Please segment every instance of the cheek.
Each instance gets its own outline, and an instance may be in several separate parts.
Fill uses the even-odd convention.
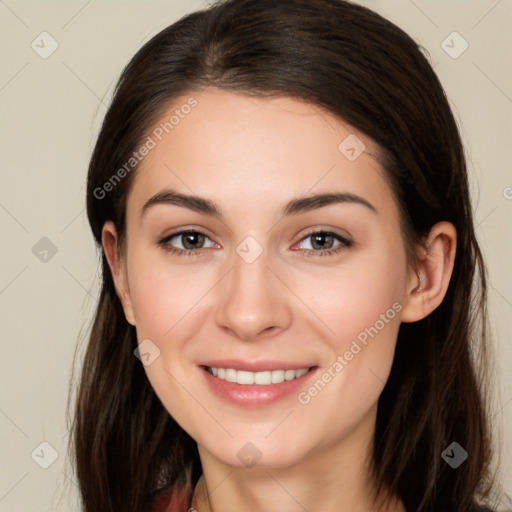
[[[190,403],[190,396],[186,390],[192,389],[190,385],[183,386],[189,379],[190,360],[187,356],[187,341],[194,338],[198,324],[194,320],[195,311],[194,306],[204,294],[207,289],[206,285],[201,286],[202,281],[197,274],[177,265],[172,265],[159,255],[140,250],[133,252],[130,256],[129,278],[132,302],[135,316],[137,337],[140,343],[148,338],[159,350],[158,356],[148,365],[144,367],[149,382],[164,406],[180,424],[185,425],[188,432],[194,432],[195,419],[203,413],[199,410],[184,409],[183,404]]]
[[[405,268],[405,254],[384,245],[380,251],[366,251],[354,256],[349,264],[315,273],[302,282],[300,294],[307,298],[307,304],[323,324],[329,327],[333,347],[339,354],[347,350],[352,340],[359,338],[364,344],[365,338],[370,336],[369,329],[375,337],[375,330],[371,327],[376,327],[381,339],[390,338],[389,343],[381,346],[393,345],[402,306],[403,284],[406,277]],[[392,324],[393,328],[388,328]]]
[[[301,391],[297,401],[304,406],[301,410],[304,417],[315,418],[315,425],[311,426],[312,431],[322,431],[326,442],[332,441],[343,432],[347,432],[363,418],[375,406],[387,380],[393,361],[397,335],[400,324],[401,298],[401,282],[404,277],[403,259],[392,251],[360,257],[357,264],[348,266],[319,279],[310,278],[310,307],[333,332],[322,339],[330,347],[317,381]],[[332,428],[326,430],[324,423],[328,421]]]
[[[193,306],[200,298],[204,292],[197,274],[178,265],[174,266],[164,262],[160,256],[150,255],[143,253],[134,253],[131,260],[130,279],[130,289],[138,333],[148,338],[162,341],[172,335],[174,329],[189,312]]]
[[[333,423],[339,426],[358,421],[375,405],[387,380],[393,362],[402,306],[403,282],[406,276],[405,263],[405,253],[397,251],[394,244],[383,244],[376,250],[362,252],[349,264],[322,276],[317,275],[309,279],[310,299],[309,306],[332,331],[323,340],[329,344],[329,355],[319,379],[323,381],[314,384],[312,388],[304,389],[299,402],[322,416],[329,409]]]

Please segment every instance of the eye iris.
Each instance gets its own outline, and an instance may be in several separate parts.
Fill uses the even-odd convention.
[[[313,244],[312,244],[314,248],[320,248],[320,249],[324,248],[332,248],[333,244],[332,236],[325,233],[317,233],[313,235],[312,234],[313,240]],[[318,243],[318,239],[323,239],[326,237],[331,238],[331,242],[329,243],[323,243],[325,244],[320,243],[318,247],[316,247],[317,243]]]
[[[183,246],[187,249],[192,249],[197,248],[196,246],[198,242],[204,242],[204,235],[200,233],[196,232],[187,232],[189,233],[184,233],[182,236],[182,240],[184,241]],[[191,243],[190,247],[188,244]],[[194,242],[195,239],[195,244]]]

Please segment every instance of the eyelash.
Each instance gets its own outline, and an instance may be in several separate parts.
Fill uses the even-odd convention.
[[[328,249],[324,251],[318,250],[304,249],[300,250],[304,254],[315,257],[330,256],[335,256],[344,249],[351,247],[355,243],[333,232],[322,230],[310,232],[299,241],[300,242],[308,238],[319,234],[332,236],[341,243],[335,248]],[[187,234],[199,234],[209,238],[206,234],[198,230],[184,230],[169,235],[160,240],[158,244],[165,252],[179,256],[198,256],[202,254],[202,249],[178,249],[169,245],[169,240],[177,236]]]

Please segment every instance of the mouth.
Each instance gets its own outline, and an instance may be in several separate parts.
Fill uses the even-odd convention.
[[[252,372],[253,371],[238,370],[231,368],[214,367],[208,366],[202,366],[208,373],[217,379],[245,386],[259,385],[260,386],[270,386],[276,384],[280,384],[284,382],[299,379],[316,367],[308,367],[297,369],[280,369]]]
[[[251,407],[264,407],[282,400],[290,399],[309,383],[319,373],[319,367],[306,362],[300,362],[269,360],[252,361],[237,359],[215,359],[217,360],[203,361],[196,365],[202,376],[204,383],[221,400],[238,406]]]

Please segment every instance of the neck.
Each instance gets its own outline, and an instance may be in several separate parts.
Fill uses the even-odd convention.
[[[380,495],[376,504],[373,499],[374,493],[369,492],[375,488],[370,479],[368,464],[372,448],[373,428],[358,429],[342,440],[334,443],[327,443],[320,449],[314,450],[292,467],[250,468],[232,467],[221,462],[202,447],[198,446],[203,468],[203,473],[195,489],[192,507],[197,512],[238,512],[242,510],[250,510],[256,512],[275,510],[282,512],[302,512],[306,510],[321,510],[327,512],[406,512],[399,497],[394,497],[384,506]]]

